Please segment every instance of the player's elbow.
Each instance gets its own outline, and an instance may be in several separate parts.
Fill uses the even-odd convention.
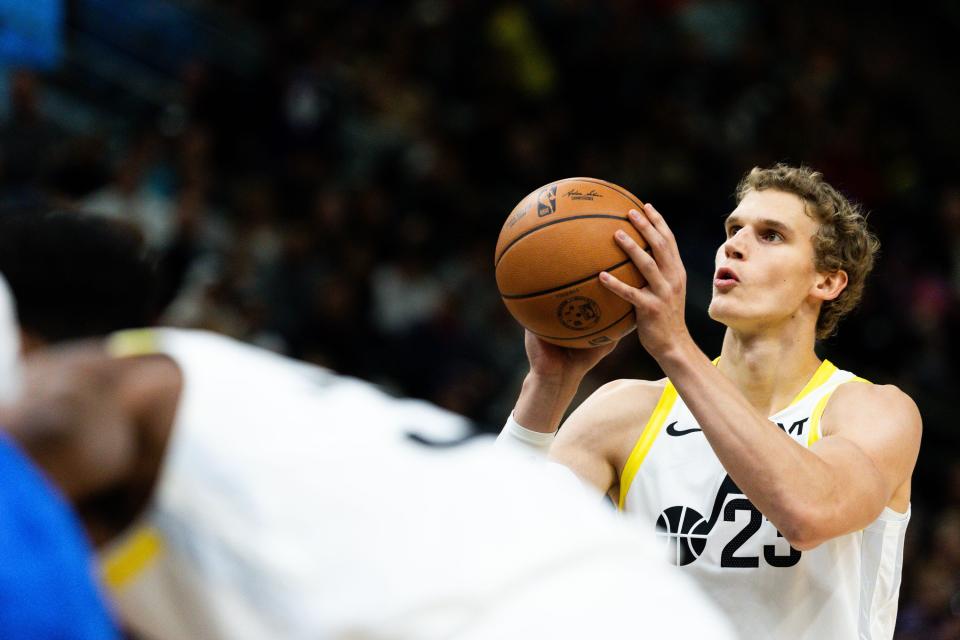
[[[817,547],[825,541],[826,539],[815,535],[811,532],[802,528],[798,528],[787,532],[781,532],[792,548],[802,552],[808,551]]]
[[[795,506],[783,515],[780,522],[776,523],[778,530],[794,549],[801,551],[808,551],[817,547],[830,537],[825,535],[818,519],[818,514],[811,509],[800,506]]]

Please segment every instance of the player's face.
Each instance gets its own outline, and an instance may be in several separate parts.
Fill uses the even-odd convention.
[[[725,221],[726,239],[717,252],[713,288],[713,296],[709,309],[710,316],[734,329],[748,331],[761,331],[773,328],[805,311],[815,319],[819,301],[812,293],[816,290],[819,275],[815,270],[812,238],[817,233],[818,223],[806,213],[802,199],[792,194],[768,189],[749,193]]]

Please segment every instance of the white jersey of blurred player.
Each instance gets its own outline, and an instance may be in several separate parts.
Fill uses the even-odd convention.
[[[365,383],[302,364],[211,334],[176,330],[119,333],[112,341],[116,354],[165,353],[179,366],[183,377],[182,393],[160,476],[146,515],[103,553],[104,574],[124,620],[144,638],[418,638],[588,638],[643,630],[644,637],[733,638],[727,621],[688,581],[655,558],[640,536],[560,466],[539,466],[516,454],[491,449],[492,439],[474,438],[457,445],[428,446],[408,436],[408,431],[444,441],[461,437],[469,428],[460,418],[422,402],[393,399]]]
[[[5,279],[0,274],[0,403],[11,402],[17,393],[20,385],[20,371],[19,356],[20,344],[12,297]]]

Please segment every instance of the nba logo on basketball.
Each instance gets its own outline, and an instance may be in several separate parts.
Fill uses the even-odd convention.
[[[556,201],[557,185],[555,184],[540,191],[538,195],[538,216],[543,217],[551,214],[556,211]]]

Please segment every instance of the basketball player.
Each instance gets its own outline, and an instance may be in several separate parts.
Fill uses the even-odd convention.
[[[841,317],[857,305],[878,246],[859,210],[809,168],[778,165],[770,169],[753,169],[737,187],[737,206],[724,223],[725,238],[718,250],[710,316],[727,326],[719,360],[712,362],[691,339],[684,321],[685,273],[673,234],[662,216],[649,203],[630,217],[653,251],[651,256],[622,233],[615,238],[649,283],[634,289],[605,272],[600,279],[611,290],[635,306],[639,340],[668,376],[660,381],[621,380],[603,386],[574,411],[555,437],[553,433],[585,373],[612,349],[576,351],[557,348],[527,333],[526,343],[531,369],[500,440],[544,451],[609,496],[620,509],[636,517],[648,537],[664,543],[677,563],[712,595],[745,638],[891,638],[896,617],[904,534],[910,515],[910,480],[920,444],[921,418],[913,401],[894,386],[872,384],[817,357],[815,339],[829,337]]]
[[[105,640],[119,637],[94,580],[94,557],[74,517],[61,498],[8,437],[0,422],[0,638],[12,639],[51,640],[57,638],[75,638],[79,640]],[[20,381],[18,360],[19,338],[14,320],[11,299],[4,279],[0,275],[0,404],[11,402],[18,394]]]

